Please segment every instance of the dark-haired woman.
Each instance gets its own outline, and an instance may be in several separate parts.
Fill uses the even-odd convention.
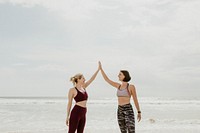
[[[68,97],[67,115],[66,121],[66,125],[69,126],[68,131],[68,133],[75,133],[77,130],[77,133],[83,133],[85,125],[86,119],[86,114],[87,110],[86,105],[88,97],[86,90],[86,89],[96,77],[100,69],[98,67],[98,69],[93,75],[86,83],[83,75],[81,74],[76,74],[75,76],[71,77],[70,82],[71,80],[74,85],[74,87],[69,90]],[[71,109],[73,98],[76,102],[76,103],[71,112]]]
[[[121,84],[113,81],[108,78],[103,69],[100,62],[99,63],[99,64],[102,75],[106,82],[107,82],[112,86],[116,88],[117,88],[118,105],[118,109],[117,114],[118,122],[121,132],[122,133],[127,133],[128,130],[128,133],[135,133],[135,121],[134,112],[131,104],[130,103],[131,97],[132,97],[135,104],[135,106],[137,110],[137,115],[138,123],[141,119],[141,113],[139,105],[137,98],[136,90],[133,84],[131,84],[127,83],[131,80],[131,78],[128,71],[124,70],[121,70],[119,73],[118,77],[121,82]]]

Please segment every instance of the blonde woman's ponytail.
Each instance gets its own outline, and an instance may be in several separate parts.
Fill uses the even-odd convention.
[[[76,75],[70,78],[70,81],[74,84],[72,85],[76,85],[78,81],[78,79],[81,79],[83,75],[81,74],[76,74]]]

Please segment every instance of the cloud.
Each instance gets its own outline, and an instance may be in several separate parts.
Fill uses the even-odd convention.
[[[35,6],[40,6],[45,8],[51,12],[61,16],[64,17],[65,17],[66,20],[79,20],[90,19],[90,15],[92,14],[92,10],[95,10],[98,3],[92,0],[85,1],[81,0],[73,1],[75,0],[61,0],[57,1],[53,0],[27,0],[10,0],[6,1],[2,0],[0,2],[3,3],[10,3],[16,5],[20,5],[29,8],[31,8]]]
[[[117,79],[117,75],[120,69],[128,69],[133,75],[133,81],[136,82],[139,88],[143,88],[143,95],[149,88],[148,92],[160,90],[160,95],[164,89],[174,89],[183,88],[188,89],[184,85],[189,86],[189,84],[195,89],[199,87],[198,82],[199,61],[198,63],[200,49],[199,28],[200,20],[198,16],[200,16],[199,12],[200,2],[196,0],[175,0],[177,1],[169,0],[144,0],[140,1],[136,0],[102,0],[96,1],[91,0],[87,1],[79,0],[61,0],[57,1],[49,0],[0,0],[1,12],[2,19],[1,24],[1,53],[2,51],[0,72],[4,74],[0,77],[5,79],[4,76],[8,75],[6,79],[9,81],[9,75],[13,76],[12,80],[20,83],[16,83],[20,88],[21,84],[26,81],[31,84],[40,83],[44,80],[43,87],[53,86],[53,82],[49,83],[49,81],[54,81],[59,84],[63,77],[67,78],[75,74],[80,72],[89,77],[97,68],[97,63],[99,59],[111,79]],[[187,79],[187,83],[182,80]],[[7,86],[5,81],[4,87]]]
[[[12,65],[18,67],[19,65],[19,67],[28,65],[24,63],[16,63]]]
[[[17,72],[15,69],[6,67],[0,67],[0,75],[1,73],[0,79],[2,76],[2,79],[5,78],[13,77]]]
[[[45,72],[43,71],[50,72],[54,71],[57,72],[66,73],[67,70],[66,67],[60,65],[54,64],[45,64],[47,65],[39,66],[37,67],[32,70],[32,71],[36,71]]]

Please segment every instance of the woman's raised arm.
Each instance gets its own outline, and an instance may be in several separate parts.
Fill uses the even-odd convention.
[[[112,86],[116,88],[117,88],[121,85],[120,84],[109,79],[105,72],[104,71],[102,67],[101,62],[99,62],[99,67],[101,71],[101,73],[105,81],[107,82]]]

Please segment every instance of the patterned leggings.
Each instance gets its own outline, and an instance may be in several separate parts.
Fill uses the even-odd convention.
[[[131,104],[128,104],[124,105],[119,105],[118,108],[118,122],[121,132],[122,133],[127,133],[127,129],[128,131],[128,133],[135,133],[135,121],[133,109]]]

